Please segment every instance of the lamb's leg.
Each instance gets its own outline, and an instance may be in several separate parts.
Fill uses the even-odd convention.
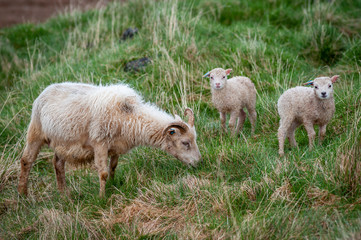
[[[304,125],[308,135],[309,141],[309,149],[312,150],[313,146],[314,139],[316,134],[314,130],[313,124],[310,122],[304,122]]]
[[[65,160],[62,158],[60,158],[55,154],[53,158],[53,164],[55,169],[57,181],[57,185],[59,192],[64,193],[66,183],[65,180]]]
[[[237,119],[239,115],[239,112],[233,111],[235,112],[231,112],[230,117],[229,124],[229,128],[233,135],[235,135],[239,132],[236,132],[235,126]]]
[[[288,131],[288,138],[290,143],[292,147],[297,147],[297,143],[295,139],[295,132],[296,128],[300,125],[299,124],[298,122],[294,121],[291,125]]]
[[[31,125],[30,124],[28,133],[26,146],[23,154],[20,161],[21,163],[21,169],[18,186],[18,192],[21,194],[27,195],[27,186],[29,174],[32,166],[44,142],[39,135],[39,131],[38,131]]]
[[[102,197],[106,196],[105,195],[105,189],[106,181],[108,177],[107,165],[108,151],[107,146],[103,144],[96,144],[98,145],[94,146],[94,157],[95,165],[98,171],[100,186],[99,196]]]
[[[222,112],[220,112],[221,127],[221,128],[223,132],[227,132],[226,125],[226,113]]]
[[[246,116],[246,113],[242,110],[244,109],[241,109],[239,114],[239,118],[236,129],[236,133],[237,133],[241,130],[242,130],[245,120]]]
[[[324,124],[326,125],[320,125],[319,128],[319,144],[321,145],[326,133],[326,126],[328,125]]]
[[[254,135],[256,124],[257,114],[254,108],[249,107],[248,109],[247,107],[248,114],[249,112],[249,117],[251,124],[251,135]]]
[[[287,133],[290,127],[293,122],[293,119],[283,119],[281,118],[280,122],[280,126],[278,130],[279,149],[279,153],[280,157],[283,157],[284,155],[284,144],[286,136]]]
[[[118,162],[119,155],[115,155],[111,156],[109,168],[109,177],[110,179],[114,179],[115,170],[117,166]]]

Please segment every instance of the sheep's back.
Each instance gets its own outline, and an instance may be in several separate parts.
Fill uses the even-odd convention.
[[[111,126],[116,127],[111,121],[119,120],[121,114],[129,114],[124,112],[130,110],[123,108],[135,105],[141,101],[140,96],[136,94],[134,90],[125,85],[99,86],[95,86],[86,84],[70,83],[64,83],[60,84],[55,84],[47,87],[34,103],[33,112],[34,118],[38,118],[43,132],[46,138],[51,139],[57,139],[57,141],[77,141],[82,138],[86,138],[90,136],[97,138],[100,130],[112,131]],[[107,131],[103,134],[107,135]],[[130,103],[127,105],[127,101]]]
[[[277,105],[279,114],[281,118],[289,116],[292,118],[297,118],[308,114],[312,108],[315,100],[314,91],[312,88],[304,87],[298,87],[289,89],[282,94],[279,99]]]
[[[246,77],[242,77],[238,76],[239,77],[234,77],[228,80],[227,85],[229,85],[228,90],[232,95],[238,98],[238,101],[245,102],[256,101],[256,92],[255,87],[253,83],[250,79]]]

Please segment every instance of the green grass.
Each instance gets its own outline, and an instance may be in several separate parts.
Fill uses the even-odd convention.
[[[200,1],[155,1],[137,0],[120,3],[110,3],[107,7],[82,13],[75,11],[64,14],[38,25],[26,24],[0,30],[0,238],[9,239],[272,239],[355,239],[361,237],[361,57],[360,15],[361,5],[359,1]],[[204,161],[197,169],[191,169],[160,150],[141,147],[126,155],[120,157],[115,179],[107,183],[105,199],[98,198],[99,182],[94,168],[68,169],[65,177],[71,198],[62,197],[57,191],[54,171],[51,163],[52,153],[50,149],[43,149],[31,171],[28,198],[20,197],[16,191],[20,157],[24,146],[27,126],[30,120],[32,102],[48,84],[66,81],[106,84],[125,82],[141,93],[147,101],[153,102],[170,113],[181,113],[187,105],[195,111],[199,146]],[[321,75],[331,76],[337,74],[341,76],[335,87],[336,112],[328,126],[325,142],[309,152],[307,134],[303,128],[298,129],[296,136],[300,148],[291,150],[287,143],[285,159],[278,157],[277,131],[279,118],[276,107],[277,100],[283,91]],[[250,124],[247,119],[241,135],[235,138],[221,133],[217,110],[212,106],[209,82],[201,76],[214,67],[233,68],[233,75],[249,76],[255,84],[258,92],[257,105],[258,119],[255,137],[250,137]],[[139,73],[124,72],[124,63],[145,56],[152,58],[152,64]],[[127,27],[137,27],[140,33],[131,40],[120,42],[121,34]]]

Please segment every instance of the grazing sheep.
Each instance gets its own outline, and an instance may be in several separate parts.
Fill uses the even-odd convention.
[[[65,162],[76,164],[81,164],[94,161],[99,175],[100,187],[100,195],[104,197],[106,178],[113,178],[119,155],[124,154],[134,147],[141,145],[157,147],[169,153],[185,163],[194,166],[200,161],[201,157],[196,141],[196,131],[194,125],[194,117],[192,109],[186,109],[185,114],[189,116],[188,123],[184,122],[179,116],[173,117],[153,105],[143,102],[141,97],[132,89],[125,85],[96,86],[87,84],[73,83],[52,84],[44,90],[34,102],[31,120],[28,130],[26,146],[21,159],[21,170],[18,188],[19,193],[27,194],[27,186],[28,178],[31,167],[43,145],[47,144],[53,149],[55,154],[53,161],[56,173],[58,189],[63,193],[65,185],[65,173],[64,168]],[[108,156],[110,156],[109,169],[107,166]]]
[[[333,94],[333,83],[335,83],[340,76],[336,75],[330,78],[328,77],[320,77],[306,83],[305,85],[310,85],[314,86],[314,89],[306,87],[296,87],[288,90],[282,94],[278,101],[278,110],[280,117],[280,126],[278,131],[279,149],[279,154],[282,158],[284,154],[284,142],[287,135],[290,142],[291,146],[296,147],[297,145],[295,138],[295,129],[302,124],[304,125],[308,135],[309,141],[309,148],[312,149],[315,136],[314,125],[319,125],[319,139],[321,144],[326,132],[326,126],[331,119],[335,111],[335,106]]]
[[[236,122],[238,118],[237,126],[233,133],[235,135],[242,129],[246,116],[246,114],[243,109],[246,108],[249,114],[249,118],[251,123],[251,133],[254,134],[257,115],[255,110],[256,102],[256,90],[252,81],[246,77],[237,76],[227,80],[227,75],[229,75],[232,69],[225,70],[221,68],[215,68],[202,77],[209,77],[210,79],[212,95],[212,102],[220,113],[220,117],[222,130],[226,131],[226,113],[230,113],[229,128],[233,130]]]

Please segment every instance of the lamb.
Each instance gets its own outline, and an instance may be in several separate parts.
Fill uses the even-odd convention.
[[[335,111],[335,106],[333,94],[333,83],[335,83],[340,76],[336,75],[332,77],[320,77],[306,83],[304,85],[311,85],[315,88],[301,87],[299,86],[288,90],[281,95],[278,101],[278,110],[280,117],[280,126],[278,131],[279,149],[279,155],[284,157],[284,143],[286,136],[287,136],[292,147],[298,147],[295,138],[295,129],[302,124],[304,125],[308,135],[309,141],[309,149],[312,150],[315,136],[314,125],[319,125],[319,143],[321,144],[326,132],[326,126],[331,119]]]
[[[132,89],[124,84],[104,86],[76,83],[61,83],[48,86],[38,97],[34,102],[31,119],[28,129],[25,149],[21,159],[21,170],[18,188],[19,193],[27,195],[27,184],[30,170],[42,146],[47,143],[54,151],[53,163],[56,173],[58,190],[64,193],[65,183],[65,172],[64,168],[65,162],[76,164],[82,164],[94,161],[99,176],[100,188],[100,196],[104,196],[107,177],[113,178],[120,154],[124,154],[134,147],[142,145],[159,148],[167,152],[188,165],[195,166],[202,158],[196,142],[196,132],[194,124],[194,115],[192,110],[187,108],[184,113],[189,118],[187,124],[178,116],[173,117],[149,103],[144,103],[141,97]],[[108,155],[110,159],[109,168],[107,164]]]
[[[232,69],[225,70],[221,68],[215,68],[204,75],[203,77],[209,77],[211,86],[212,96],[212,101],[214,105],[220,113],[221,126],[223,131],[226,131],[226,113],[230,113],[229,127],[235,136],[243,127],[246,118],[246,114],[243,109],[246,108],[248,112],[251,125],[251,134],[254,134],[257,115],[255,108],[256,106],[256,90],[254,84],[249,78],[240,76],[234,77],[228,80],[227,79],[227,75],[229,75]],[[237,119],[239,120],[235,129],[234,129]]]

